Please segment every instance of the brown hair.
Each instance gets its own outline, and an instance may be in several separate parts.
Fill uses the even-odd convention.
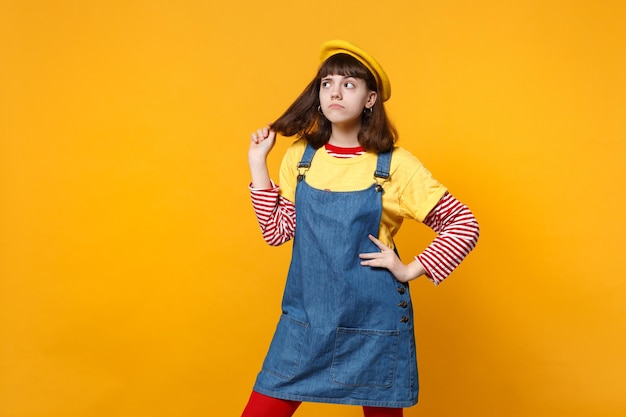
[[[272,129],[284,136],[292,136],[296,135],[305,139],[316,149],[324,145],[329,140],[332,130],[332,124],[318,110],[321,79],[329,75],[351,76],[365,81],[368,89],[377,93],[378,97],[376,104],[372,108],[372,112],[365,111],[362,117],[362,125],[358,137],[359,142],[366,151],[384,152],[392,148],[397,138],[397,132],[387,115],[379,93],[375,77],[361,62],[347,54],[340,53],[330,57],[322,63],[315,77],[285,112],[271,125]]]

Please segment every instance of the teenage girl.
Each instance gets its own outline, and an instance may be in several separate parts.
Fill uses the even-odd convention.
[[[404,407],[415,405],[419,394],[413,323],[413,313],[408,282],[424,275],[436,285],[447,277],[476,245],[479,231],[477,222],[470,210],[451,195],[410,152],[394,145],[398,134],[387,117],[383,103],[389,99],[391,91],[389,79],[380,65],[370,54],[345,41],[329,41],[322,45],[321,65],[315,77],[296,100],[278,120],[252,134],[249,150],[252,202],[265,240],[272,245],[279,245],[293,238],[293,253],[282,302],[282,311],[272,342],[242,417],[290,417],[302,401],[361,405],[367,417],[399,417]],[[399,258],[392,239],[405,217],[423,222],[438,234],[432,243],[406,265]],[[280,187],[270,180],[266,159],[274,144],[277,133],[298,138],[287,150],[280,167]]]

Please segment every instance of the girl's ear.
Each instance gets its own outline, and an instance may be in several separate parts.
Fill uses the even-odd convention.
[[[374,91],[370,91],[367,99],[365,107],[369,109],[370,108],[372,108],[375,104],[377,100],[377,93]]]

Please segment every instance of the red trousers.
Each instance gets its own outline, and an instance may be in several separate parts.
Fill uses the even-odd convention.
[[[253,391],[246,407],[243,412],[242,417],[291,417],[302,402],[279,399],[267,396]],[[375,407],[363,406],[364,417],[403,417],[403,408],[395,408]]]

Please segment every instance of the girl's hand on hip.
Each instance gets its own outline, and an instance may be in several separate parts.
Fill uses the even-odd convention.
[[[370,267],[385,268],[389,270],[399,282],[406,282],[412,280],[425,273],[424,269],[419,262],[415,261],[408,265],[406,265],[402,262],[394,251],[371,234],[367,236],[380,250],[380,252],[363,253],[358,255],[361,260],[361,265]]]

